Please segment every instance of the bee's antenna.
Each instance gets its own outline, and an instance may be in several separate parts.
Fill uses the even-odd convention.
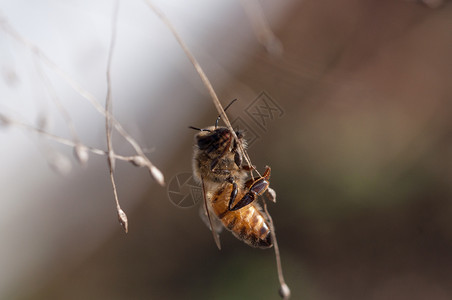
[[[207,129],[203,129],[191,126],[188,127],[188,128],[200,131],[206,131],[211,132],[211,130]]]
[[[232,100],[224,109],[225,112],[235,101],[236,101],[238,100],[236,99]],[[218,126],[218,123],[221,117],[221,115],[219,115],[216,120],[215,125],[215,130]]]

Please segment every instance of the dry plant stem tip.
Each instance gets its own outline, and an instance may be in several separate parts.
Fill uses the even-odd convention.
[[[272,239],[273,239],[274,249],[277,267],[278,274],[278,278],[280,283],[280,286],[279,293],[282,299],[289,299],[291,294],[290,290],[288,286],[285,282],[283,274],[281,262],[279,249],[276,236],[274,224],[272,219],[268,211],[267,206],[265,201],[263,201],[264,210],[267,217],[268,218],[271,229]]]
[[[167,17],[155,6],[154,6],[150,0],[144,0],[149,7],[162,21],[169,29],[194,67],[209,92],[215,106],[223,121],[232,134],[238,145],[241,152],[247,163],[251,166],[251,161],[247,153],[244,149],[235,132],[232,127],[230,122],[215,92],[213,87],[205,73],[183,40]],[[261,176],[257,170],[255,170],[259,177]],[[250,170],[251,176],[252,178],[252,170]]]
[[[106,76],[107,84],[107,92],[105,104],[105,112],[106,134],[108,154],[107,156],[110,176],[111,181],[113,189],[118,217],[120,223],[126,233],[128,232],[128,225],[127,216],[121,208],[119,203],[119,199],[117,194],[117,190],[114,177],[114,168],[115,162],[114,158],[111,138],[112,132],[112,123],[111,118],[112,112],[111,105],[112,107],[111,84],[111,65],[112,57],[114,49],[116,34],[116,27],[119,5],[119,0],[116,0],[113,11],[112,26],[112,31],[107,64]]]

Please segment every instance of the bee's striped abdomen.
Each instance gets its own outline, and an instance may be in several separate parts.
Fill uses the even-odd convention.
[[[227,207],[232,188],[224,188],[215,194],[212,199],[211,204],[213,211],[227,229],[231,231],[236,237],[251,246],[261,248],[270,248],[273,244],[270,231],[270,227],[266,218],[257,205],[253,203],[236,211],[229,211]],[[238,197],[242,197],[244,193],[240,191]]]

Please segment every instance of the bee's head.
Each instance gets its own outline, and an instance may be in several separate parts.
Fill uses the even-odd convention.
[[[220,114],[215,121],[215,126],[211,126],[207,128],[198,128],[191,126],[189,128],[201,131],[195,136],[199,150],[205,150],[208,152],[216,151],[220,151],[223,153],[226,148],[235,151],[238,145],[235,140],[232,144],[233,136],[228,128],[224,127],[218,127],[218,123],[220,119]],[[235,131],[237,137],[241,142],[243,139],[243,133],[240,131]],[[225,111],[238,99],[234,99],[224,108],[224,112]]]
[[[223,151],[226,147],[230,147],[232,144],[234,150],[236,147],[236,142],[231,143],[233,136],[228,128],[224,127],[219,127],[212,126],[203,129],[192,127],[189,128],[201,131],[195,135],[197,145],[200,150],[205,150],[208,152],[217,151],[215,150]],[[239,140],[243,140],[243,132],[238,130],[235,132]]]

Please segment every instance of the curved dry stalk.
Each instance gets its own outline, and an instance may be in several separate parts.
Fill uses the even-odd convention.
[[[267,216],[270,226],[272,238],[273,239],[275,256],[277,266],[278,278],[280,285],[279,293],[282,298],[285,299],[289,299],[291,294],[290,290],[288,286],[285,282],[282,269],[280,254],[278,245],[276,235],[274,224],[272,219],[268,211],[267,206],[265,201],[263,201],[263,205],[265,213]]]
[[[217,96],[213,87],[205,73],[200,65],[172,24],[166,16],[155,6],[154,6],[150,0],[144,0],[149,7],[161,20],[168,28],[172,33],[187,57],[193,65],[199,76],[200,76],[201,80],[206,87],[211,97],[216,108],[227,128],[229,129],[237,143],[242,154],[246,161],[249,166],[252,166],[250,158],[236,134]],[[258,170],[254,169],[259,176],[261,176]],[[251,177],[253,177],[252,170],[251,171]]]
[[[117,192],[117,187],[115,182],[114,173],[115,162],[114,153],[112,145],[112,107],[111,84],[111,65],[114,49],[116,38],[117,28],[116,30],[119,7],[119,0],[116,0],[113,8],[112,27],[110,43],[108,56],[107,63],[106,75],[107,87],[107,93],[105,103],[105,123],[106,131],[107,149],[108,155],[107,155],[109,170],[110,179],[113,189],[116,206],[117,211],[118,219],[121,225],[126,233],[128,232],[128,221],[127,216],[123,210],[121,209]]]

